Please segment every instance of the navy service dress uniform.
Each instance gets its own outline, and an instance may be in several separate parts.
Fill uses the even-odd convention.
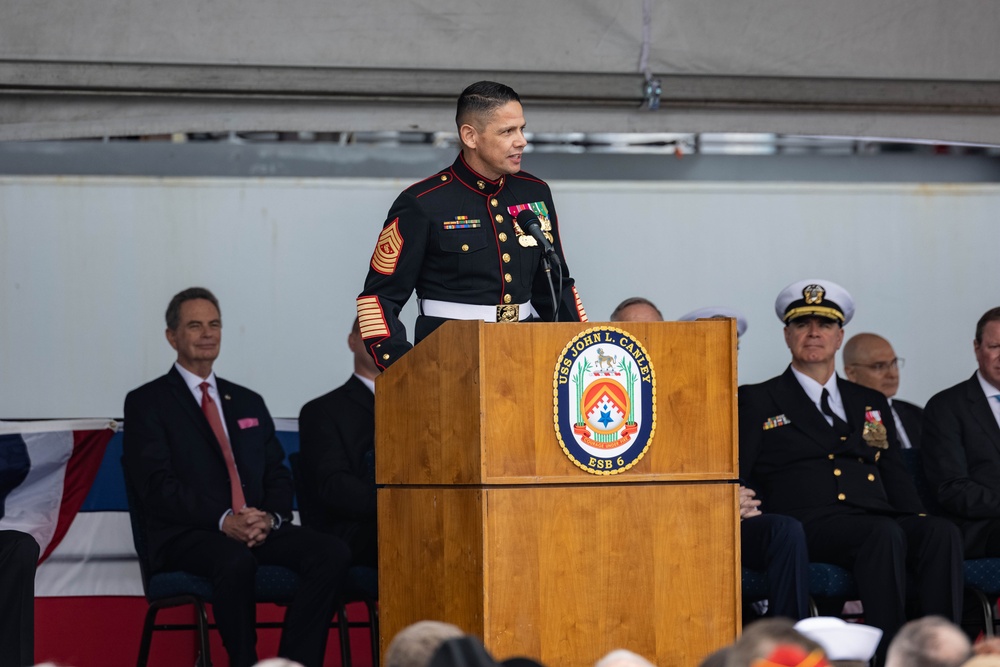
[[[882,393],[836,377],[846,419],[831,425],[788,366],[783,374],[759,384],[741,386],[738,391],[740,474],[757,493],[767,511],[792,516],[803,523],[810,561],[836,564],[851,571],[857,583],[867,623],[885,631],[881,652],[906,620],[907,576],[909,569],[922,613],[935,613],[960,623],[963,585],[961,537],[949,521],[926,514],[904,462],[889,404]],[[844,322],[842,310],[853,312],[853,303],[824,315],[823,309],[831,307],[821,290],[808,307],[812,312],[787,314],[796,304],[779,308],[779,318],[786,322],[800,316],[819,316]]]
[[[548,184],[524,171],[490,180],[471,170],[461,154],[449,168],[404,190],[392,204],[371,261],[364,288],[357,301],[360,328],[366,347],[383,370],[411,348],[398,314],[415,289],[419,302],[414,342],[419,342],[447,319],[479,319],[496,322],[536,319],[552,321],[555,315],[537,241],[518,226],[515,219],[520,211],[530,209],[539,219],[542,228],[562,261],[562,294],[558,296],[558,321],[586,321],[586,315],[563,257],[555,209]],[[558,291],[558,277],[554,266],[552,277]]]

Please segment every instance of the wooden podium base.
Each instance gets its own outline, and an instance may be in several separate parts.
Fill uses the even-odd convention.
[[[550,667],[588,667],[613,648],[628,648],[657,664],[695,667],[705,655],[734,640],[740,623],[739,568],[739,523],[735,484],[722,483],[607,483],[599,485],[420,487],[402,485],[378,490],[379,562],[382,652],[397,631],[418,620],[446,620],[479,637],[498,659],[521,655],[537,658]]]

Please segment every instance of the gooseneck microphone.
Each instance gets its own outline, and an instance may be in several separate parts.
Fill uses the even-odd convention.
[[[563,273],[561,269],[561,261],[559,255],[555,253],[551,243],[545,235],[541,228],[541,224],[536,214],[528,208],[517,213],[516,220],[519,227],[537,241],[542,250],[541,260],[547,280],[552,304],[552,321],[557,323],[559,314],[559,297],[562,293],[563,279]],[[560,268],[557,271],[559,288],[557,293],[552,276],[552,264]]]
[[[516,221],[523,231],[533,237],[539,244],[542,250],[543,255],[551,259],[555,265],[561,266],[561,261],[558,255],[554,250],[551,243],[542,231],[540,222],[536,214],[531,209],[525,209],[518,213],[516,217]]]

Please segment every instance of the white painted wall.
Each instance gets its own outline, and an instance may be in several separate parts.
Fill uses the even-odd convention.
[[[372,248],[389,204],[407,182],[391,179],[197,179],[0,177],[0,418],[66,418],[119,416],[126,391],[168,370],[174,355],[163,337],[163,311],[172,294],[195,283],[212,288],[223,303],[224,339],[218,374],[262,392],[275,417],[295,417],[304,402],[344,382],[352,369],[345,341]],[[923,404],[934,392],[969,376],[975,367],[971,346],[975,322],[986,309],[1000,304],[1000,224],[1000,186],[629,183],[552,182],[568,260],[592,321],[603,320],[623,297],[639,294],[653,299],[669,319],[704,305],[728,305],[744,311],[751,325],[741,344],[741,382],[757,382],[781,372],[789,359],[773,309],[773,298],[784,285],[805,277],[825,277],[841,283],[857,297],[857,315],[846,332],[876,331],[888,337],[906,362],[899,396]]]

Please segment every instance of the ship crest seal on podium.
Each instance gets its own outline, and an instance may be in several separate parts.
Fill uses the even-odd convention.
[[[652,363],[643,345],[627,332],[615,327],[594,327],[581,332],[568,343],[557,360],[553,384],[555,429],[557,438],[564,452],[576,466],[590,473],[600,475],[614,475],[630,469],[644,456],[651,442],[655,428],[655,376]]]

